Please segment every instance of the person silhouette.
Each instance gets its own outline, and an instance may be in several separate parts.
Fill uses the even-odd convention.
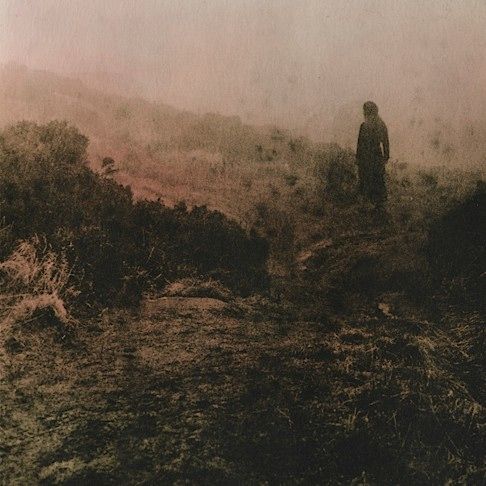
[[[385,182],[385,165],[389,158],[389,144],[388,131],[385,124],[378,114],[378,107],[373,101],[367,101],[363,106],[363,112],[365,120],[360,126],[356,154],[356,160],[358,168],[359,191],[365,199],[371,202],[377,208],[382,208],[387,198],[387,192]]]

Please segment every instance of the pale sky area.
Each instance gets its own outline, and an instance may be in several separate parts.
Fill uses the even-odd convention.
[[[485,119],[486,107],[486,0],[441,1],[397,0],[35,0],[0,0],[0,14],[3,26],[0,33],[0,62],[14,61],[34,68],[75,75],[90,80],[108,80],[122,90],[199,113],[210,111],[240,116],[244,121],[254,123],[273,123],[301,129],[316,136],[351,106],[353,110],[368,98],[377,101],[384,118],[389,121],[404,119],[423,109],[449,119]]]

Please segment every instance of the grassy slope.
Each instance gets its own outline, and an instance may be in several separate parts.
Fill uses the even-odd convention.
[[[1,357],[0,406],[0,480],[6,484],[47,483],[192,482],[221,483],[225,482],[384,483],[443,483],[448,480],[480,483],[484,430],[484,367],[484,324],[475,309],[466,312],[420,299],[427,282],[426,264],[421,253],[429,222],[471,191],[476,176],[443,171],[424,172],[394,164],[389,167],[389,222],[384,225],[359,204],[324,197],[325,189],[306,160],[306,151],[296,154],[283,147],[274,161],[262,161],[244,151],[261,140],[259,132],[239,133],[249,144],[241,149],[241,160],[215,145],[196,150],[189,139],[168,151],[165,135],[177,135],[184,126],[191,134],[197,119],[160,108],[83,91],[82,86],[66,86],[64,81],[53,91],[51,78],[45,86],[28,80],[5,95],[17,117],[38,108],[35,118],[68,117],[92,135],[92,158],[113,155],[124,170],[119,179],[134,186],[136,194],[173,202],[182,199],[220,209],[248,227],[255,226],[271,240],[273,287],[267,297],[233,301],[180,299],[147,303],[140,313],[111,313],[97,321],[82,322],[74,336],[61,339],[49,325],[41,330],[35,322],[12,331]],[[265,152],[275,141],[264,136]],[[209,136],[202,123],[201,139]]]

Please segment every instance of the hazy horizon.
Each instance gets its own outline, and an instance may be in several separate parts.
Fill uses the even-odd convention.
[[[173,1],[139,0],[73,1],[47,0],[35,3],[25,0],[0,0],[0,14],[5,26],[0,36],[0,63],[13,62],[78,78],[95,87],[164,102],[175,107],[200,113],[211,112],[240,116],[245,123],[262,124],[272,123],[297,130],[316,139],[333,137],[343,144],[351,144],[361,117],[360,108],[363,101],[373,98],[399,143],[395,144],[400,154],[404,130],[418,118],[428,118],[453,127],[486,119],[486,3],[481,1],[431,1],[424,4],[415,0],[400,2],[348,0],[344,2],[307,0],[301,2],[241,0]]]

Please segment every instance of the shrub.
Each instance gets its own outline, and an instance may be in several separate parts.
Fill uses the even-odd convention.
[[[464,298],[476,300],[484,304],[484,297],[486,290],[486,184],[479,182],[475,193],[463,202],[458,204],[444,215],[436,220],[430,229],[426,249],[426,253],[437,280],[445,284],[458,296],[462,294]]]
[[[327,195],[331,197],[333,200],[340,201],[350,200],[355,193],[356,183],[356,175],[355,156],[351,151],[343,149],[335,144],[329,144],[316,151],[314,165],[315,174]]]
[[[294,251],[295,235],[295,222],[289,212],[280,208],[274,203],[261,201],[254,206],[255,215],[256,219],[255,223],[255,227],[261,231],[270,242],[274,254],[284,253],[283,257]]]
[[[9,128],[0,136],[0,208],[4,220],[10,227],[15,239],[27,239],[34,235],[44,235],[54,251],[65,255],[74,272],[73,278],[86,299],[96,299],[105,304],[122,288],[122,277],[126,274],[125,261],[134,244],[130,247],[126,241],[130,231],[130,216],[132,205],[131,192],[111,180],[99,176],[86,167],[86,149],[88,140],[67,123],[54,121],[42,126],[29,122],[23,122]]]
[[[266,262],[268,255],[268,245],[264,239],[254,234],[248,234],[238,225],[217,211],[210,211],[205,206],[195,207],[190,210],[182,203],[172,209],[155,202],[142,201],[135,204],[134,210],[136,231],[140,236],[138,240],[143,249],[142,253],[149,256],[143,265],[153,283],[188,276],[209,276],[216,279],[233,290],[247,293],[254,289],[260,289],[266,285]]]
[[[233,290],[246,292],[265,284],[266,242],[254,235],[249,235],[234,222],[229,220],[221,213],[198,206],[189,211],[182,203],[172,209],[157,202],[140,201],[134,204],[131,191],[112,180],[90,170],[86,164],[86,148],[89,141],[75,129],[64,122],[55,121],[43,126],[26,121],[7,129],[0,136],[0,209],[3,221],[9,232],[9,238],[2,239],[4,253],[12,251],[16,240],[30,238],[34,235],[43,235],[53,251],[65,257],[72,272],[71,281],[80,290],[79,302],[107,305],[136,303],[147,286],[162,286],[171,280],[187,276],[207,276],[218,279]]]

